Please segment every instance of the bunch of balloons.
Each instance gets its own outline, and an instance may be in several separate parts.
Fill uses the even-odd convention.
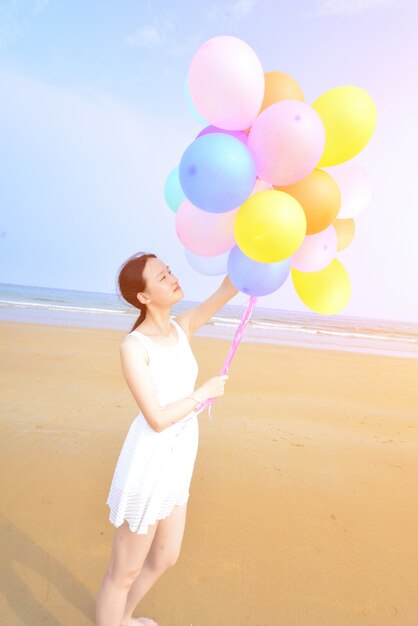
[[[186,88],[189,106],[206,125],[184,152],[178,165],[169,175],[165,184],[165,198],[175,217],[176,232],[191,266],[204,275],[228,274],[237,289],[253,297],[270,294],[280,288],[290,274],[297,294],[306,306],[315,312],[327,315],[341,311],[349,301],[351,288],[348,274],[336,255],[351,242],[354,236],[354,217],[367,208],[371,200],[370,182],[363,168],[351,161],[369,142],[376,126],[376,107],[370,95],[358,86],[339,86],[324,93],[311,104],[306,103],[302,90],[294,78],[281,71],[265,72],[254,50],[244,41],[233,36],[219,36],[208,40],[197,50],[191,61]]]

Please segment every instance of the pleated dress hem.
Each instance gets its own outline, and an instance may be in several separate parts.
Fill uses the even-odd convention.
[[[120,527],[126,521],[131,532],[138,534],[144,535],[148,534],[149,526],[153,525],[158,521],[165,519],[173,512],[175,506],[181,506],[188,502],[190,493],[188,491],[186,496],[181,499],[181,501],[169,505],[171,509],[159,514],[154,518],[150,520],[141,520],[140,524],[132,522],[126,516],[119,516],[114,514],[114,510],[109,502],[106,502],[110,510],[109,518],[109,522],[116,528]]]

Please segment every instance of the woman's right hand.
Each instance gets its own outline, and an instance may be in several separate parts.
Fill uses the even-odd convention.
[[[226,373],[225,375],[216,376],[209,379],[194,392],[193,395],[202,402],[210,398],[218,397],[224,395],[224,390],[225,382],[229,377]]]

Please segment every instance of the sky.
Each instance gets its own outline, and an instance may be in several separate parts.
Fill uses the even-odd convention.
[[[175,215],[164,202],[164,182],[202,126],[185,103],[184,86],[192,57],[201,44],[211,37],[227,34],[242,38],[254,49],[266,71],[285,71],[298,81],[309,104],[326,91],[340,85],[356,85],[370,93],[377,107],[377,130],[368,145],[354,159],[365,168],[373,185],[373,200],[368,209],[355,218],[356,234],[350,245],[336,255],[349,273],[352,291],[350,302],[339,315],[418,323],[418,204],[417,200],[418,76],[416,72],[418,5],[412,0],[307,0],[282,2],[275,0],[233,0],[225,2],[109,0],[59,2],[55,0],[0,0],[0,282],[102,292],[114,292],[117,270],[130,255],[139,251],[153,252],[168,264],[180,281],[187,300],[202,301],[220,285],[223,276],[203,276],[190,267],[174,227]],[[290,276],[278,291],[258,299],[261,307],[310,312],[296,294]],[[241,292],[230,303],[245,304],[249,297]]]

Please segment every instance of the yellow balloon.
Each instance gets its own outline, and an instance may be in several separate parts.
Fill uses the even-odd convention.
[[[257,261],[267,263],[274,263],[285,259],[292,255],[300,246],[306,234],[306,218],[302,206],[293,196],[282,191],[274,190],[266,190],[250,196],[238,209],[234,223],[234,232],[236,243],[245,255]]]
[[[300,298],[308,308],[317,313],[327,315],[331,315],[339,312],[348,304],[351,294],[351,289],[350,280],[347,272],[344,267],[338,259],[334,259],[329,265],[320,271],[312,272],[304,272],[291,268],[291,274],[293,283],[296,291]]]
[[[325,92],[312,104],[312,108],[319,114],[324,125],[326,137],[325,148],[317,167],[324,167],[336,165],[351,159],[363,149],[369,141],[376,127],[376,106],[370,95],[364,90],[355,86],[340,86]]]

